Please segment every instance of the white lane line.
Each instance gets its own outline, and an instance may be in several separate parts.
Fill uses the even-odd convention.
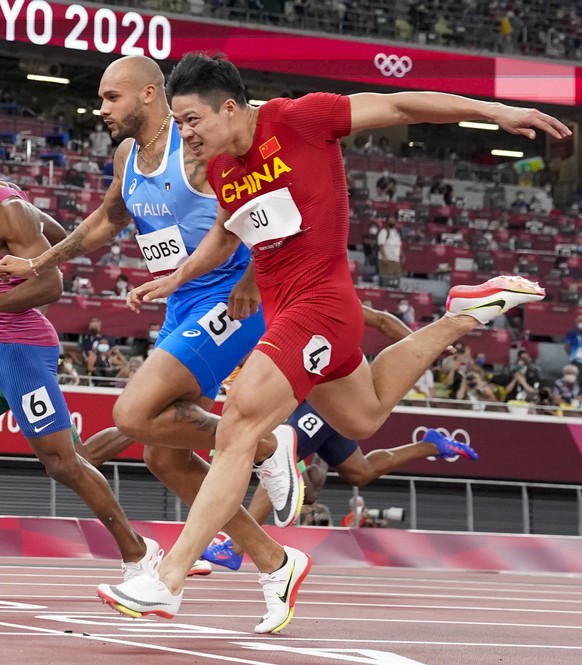
[[[315,638],[287,637],[280,635],[275,638],[277,642],[335,643],[350,644],[399,645],[461,647],[495,647],[521,649],[574,651],[582,651],[582,646],[572,645],[563,645],[511,643],[477,642],[425,641],[413,640],[389,640],[371,639]],[[189,655],[203,656],[208,658],[252,665],[280,665],[276,663],[267,663],[214,655],[205,653],[167,647],[111,637],[107,634],[99,634],[83,635],[79,633],[65,634],[61,631],[19,625],[0,622],[0,626],[4,625],[10,628],[21,629],[23,632],[4,633],[0,631],[0,636],[9,635],[47,637],[74,637],[89,640],[101,641],[106,640],[111,643],[115,643]],[[188,635],[193,640],[217,640],[224,641],[229,639],[223,636],[203,635]],[[262,637],[249,634],[248,640],[255,642],[263,639],[273,645],[273,636]],[[156,639],[184,638],[184,635],[156,635]],[[238,636],[231,638],[240,642],[242,638]]]
[[[367,603],[346,603],[334,602],[333,607],[364,607],[368,609],[373,608],[396,608],[400,610],[410,609],[451,610],[465,610],[503,612],[512,612],[577,615],[582,614],[582,610],[560,610],[540,608],[522,608],[471,606],[427,605],[398,603],[379,603],[371,605]],[[45,603],[63,601],[80,601],[93,602],[98,601],[98,597],[76,596],[68,595],[58,596],[36,595],[19,595],[19,599],[32,599],[41,600]],[[249,599],[185,598],[183,604],[203,603],[254,604],[264,604],[264,599]],[[300,606],[320,606],[329,607],[330,603],[321,601],[310,601],[300,600]],[[187,614],[180,613],[180,616],[190,616]]]
[[[85,640],[101,641],[105,640],[109,643],[118,644],[134,647],[139,647],[167,653],[173,653],[199,657],[214,660],[225,661],[229,663],[239,663],[242,665],[279,665],[276,663],[268,663],[264,661],[260,661],[238,658],[231,656],[220,656],[216,654],[210,654],[206,652],[200,652],[133,641],[116,638],[105,638],[101,636],[84,635],[72,633],[73,634],[66,634],[61,631],[0,622],[0,626],[4,625],[10,628],[17,628],[32,632],[27,635],[33,633],[43,633],[47,635],[73,637]]]
[[[301,586],[301,598],[310,595],[320,595],[342,597],[359,597],[364,595],[368,598],[380,599],[385,598],[420,598],[444,600],[446,599],[490,601],[505,601],[517,603],[535,603],[562,604],[566,602],[571,605],[582,605],[582,600],[557,598],[517,598],[513,596],[501,596],[497,594],[491,595],[448,594],[446,593],[438,594],[382,591],[378,592],[357,592],[314,590]],[[46,582],[47,583],[34,583],[33,587],[54,588],[61,588],[65,590],[70,588],[83,589],[95,589],[95,584],[62,584]],[[229,593],[249,593],[249,588],[229,586]],[[0,587],[8,587],[13,586],[22,589],[24,585],[20,582],[1,583]],[[218,590],[203,589],[198,586],[189,586],[188,590],[205,592]],[[33,597],[18,593],[19,598],[28,598]],[[366,606],[375,607],[380,605],[373,603],[367,603]],[[7,593],[3,593],[0,597],[10,597]],[[259,593],[260,589],[256,586],[256,592]],[[196,598],[197,602],[204,599]],[[234,602],[229,598],[227,602]],[[217,603],[220,599],[215,599]]]
[[[348,662],[353,663],[361,663],[369,665],[424,665],[419,661],[413,660],[393,653],[368,649],[331,649],[291,647],[273,643],[269,644],[259,642],[251,643],[241,642],[237,644],[245,649],[252,649],[264,652],[270,652],[274,651],[283,652],[319,658],[326,658],[326,662],[331,660]]]

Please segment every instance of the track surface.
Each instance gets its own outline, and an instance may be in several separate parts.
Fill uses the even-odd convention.
[[[240,663],[250,665],[331,665],[343,662],[376,665],[580,665],[582,661],[582,575],[532,575],[375,568],[349,569],[316,566],[301,588],[293,622],[278,636],[254,635],[253,627],[265,608],[255,572],[246,564],[238,573],[215,570],[211,576],[189,580],[180,615],[171,621],[154,618],[136,620],[119,616],[95,597],[97,583],[120,581],[117,562],[70,559],[0,559],[0,662],[12,665],[51,664],[116,665]]]

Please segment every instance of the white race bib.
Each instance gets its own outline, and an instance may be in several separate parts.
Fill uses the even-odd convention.
[[[257,244],[288,237],[299,233],[302,220],[301,214],[294,201],[288,188],[283,188],[264,194],[255,198],[239,208],[225,224],[225,228],[239,237],[247,247],[251,248]]]
[[[169,227],[160,229],[151,233],[135,236],[140,248],[148,269],[153,276],[157,277],[169,274],[177,269],[188,257],[187,251],[178,226],[176,225]]]

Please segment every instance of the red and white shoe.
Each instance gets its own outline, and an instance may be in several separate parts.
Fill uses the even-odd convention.
[[[491,279],[479,285],[471,286],[455,286],[450,290],[446,305],[446,316],[470,315],[484,325],[508,310],[519,305],[542,300],[545,296],[545,291],[537,282],[533,282],[523,277],[515,275],[516,276],[499,276]]]
[[[207,561],[203,560],[196,560],[187,574],[188,578],[189,577],[200,575],[206,576],[212,574],[212,568],[211,564]]]

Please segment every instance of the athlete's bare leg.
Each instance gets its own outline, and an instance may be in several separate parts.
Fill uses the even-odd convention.
[[[170,354],[161,349],[156,349],[139,369],[116,402],[113,411],[114,422],[127,437],[145,444],[186,449],[214,449],[216,430],[220,417],[208,411],[213,401],[202,397],[199,384],[188,368]],[[269,434],[259,442],[256,461],[261,461],[273,453],[276,445],[274,437]]]
[[[126,449],[133,443],[133,439],[129,438],[116,427],[110,427],[98,432],[81,444],[76,447],[77,453],[94,466],[97,467],[114,458]]]
[[[383,350],[370,365],[365,361],[349,376],[327,383],[317,385],[309,394],[309,402],[332,427],[346,437],[359,440],[368,438],[380,428],[396,405],[424,372],[448,346],[467,333],[481,325],[476,319],[467,315],[452,317],[446,316],[414,333]]]
[[[31,447],[51,478],[72,489],[86,504],[114,537],[125,562],[137,562],[145,555],[146,547],[142,537],[130,526],[125,514],[115,498],[107,481],[101,473],[75,452],[69,428],[52,434],[28,440]]]
[[[220,417],[210,413],[212,400],[202,396],[198,381],[185,366],[165,351],[157,349],[147,360],[128,384],[116,403],[113,413],[118,425],[128,437],[129,441],[137,440],[145,444],[144,461],[155,476],[188,506],[192,504],[209,468],[206,462],[190,451],[214,447],[216,430]],[[232,521],[222,527],[227,533],[241,542],[260,572],[271,572],[280,567],[284,559],[284,549],[263,531],[239,504],[238,510]],[[271,433],[262,439],[256,461],[262,460],[273,453],[276,443]],[[217,532],[208,537],[207,545]]]
[[[210,472],[190,511],[184,528],[174,546],[160,566],[160,576],[173,594],[182,590],[189,568],[213,537],[233,515],[244,496],[256,450],[256,441],[289,416],[298,405],[290,384],[271,359],[259,351],[254,351],[233,384],[217,431],[216,452]],[[394,406],[445,348],[481,324],[469,315],[445,318],[420,330],[382,352],[371,369],[365,362],[348,377],[317,386],[310,394],[310,402],[334,429],[351,438],[365,438],[377,430],[386,419]],[[229,494],[224,496],[223,487],[229,487]]]
[[[211,466],[191,451],[165,448],[155,449],[151,446],[145,446],[144,459],[150,470],[165,484],[170,481],[172,490],[186,505],[191,506]],[[260,572],[271,572],[280,567],[284,559],[284,553],[281,546],[268,536],[245,509],[240,507],[233,519],[227,523],[223,529],[230,537],[245,544],[245,548]],[[262,520],[263,522],[273,508],[265,492],[267,512]],[[153,454],[154,460],[148,457]]]
[[[437,446],[428,442],[417,442],[389,449],[374,450],[364,456],[359,446],[356,451],[340,464],[335,467],[340,477],[348,483],[355,486],[363,486],[382,476],[390,473],[394,470],[410,462],[438,454]]]

